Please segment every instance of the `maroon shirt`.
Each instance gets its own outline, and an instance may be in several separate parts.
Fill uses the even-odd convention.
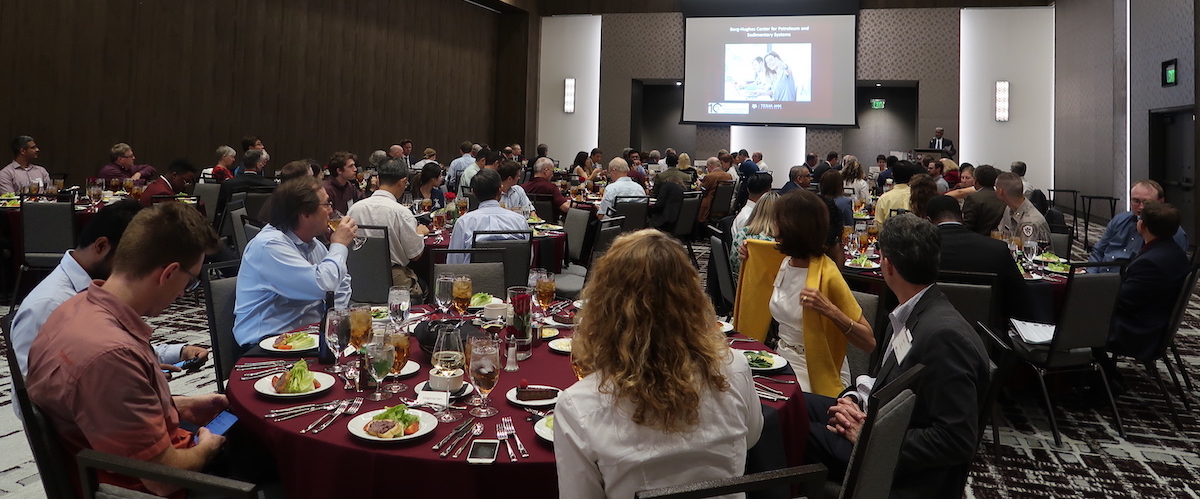
[[[135,174],[140,172],[143,179],[150,179],[155,177],[157,173],[154,167],[150,165],[134,165],[130,170],[126,170],[116,163],[111,163],[101,168],[98,176],[106,180],[115,178],[117,179],[130,178]]]
[[[142,205],[148,207],[153,203],[153,196],[158,196],[165,195],[174,196],[177,194],[166,180],[160,177],[147,184],[139,200]]]
[[[527,194],[553,195],[553,205],[556,211],[569,200],[562,193],[560,188],[552,182],[542,177],[534,177],[521,186]]]
[[[324,188],[329,196],[329,200],[332,204],[332,208],[344,214],[348,211],[350,201],[356,202],[364,198],[363,192],[355,182],[351,181],[340,187],[334,183],[333,177],[324,182]]]

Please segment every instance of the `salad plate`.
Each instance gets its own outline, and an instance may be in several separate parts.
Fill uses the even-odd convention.
[[[1071,271],[1071,268],[1069,264],[1060,262],[1047,262],[1045,266],[1046,271],[1058,274],[1069,275]]]
[[[386,306],[373,306],[370,311],[373,322],[385,322],[390,320],[390,312]]]
[[[760,351],[750,350],[736,350],[745,355],[750,365],[751,370],[755,372],[764,372],[773,371],[785,367],[789,362],[783,357],[765,350]]]
[[[1067,262],[1067,260],[1058,256],[1052,252],[1045,252],[1034,257],[1033,260],[1038,262],[1047,263],[1063,263]]]
[[[391,438],[384,438],[371,435],[363,429],[376,415],[385,411],[387,409],[379,409],[360,414],[351,419],[347,424],[348,431],[356,437],[366,440],[381,442],[395,442],[416,439],[433,431],[438,425],[438,419],[428,412],[409,408],[405,412],[419,417],[419,429],[411,435],[401,435]]]
[[[308,348],[301,348],[283,349],[275,347],[274,343],[278,335],[266,337],[260,341],[259,346],[265,350],[275,352],[284,352],[289,353],[313,350],[317,348],[319,343],[319,335],[314,333],[309,333],[309,334],[313,341],[312,346]]]
[[[552,425],[554,420],[555,415],[551,414],[538,420],[534,425],[534,429],[537,436],[547,441],[552,442],[554,441],[554,433]]]
[[[564,354],[570,354],[571,352],[572,338],[559,338],[548,342],[547,344],[550,349],[556,352]]]
[[[315,383],[321,385],[312,391],[297,393],[280,393],[275,390],[273,384],[275,376],[267,376],[256,381],[253,388],[258,392],[269,397],[288,398],[306,397],[327,391],[333,387],[336,382],[335,378],[328,374],[322,372],[310,371],[314,378]]]
[[[584,308],[583,307],[583,301],[581,300],[575,300],[572,304],[575,308],[580,309]]]
[[[852,269],[867,270],[879,269],[881,265],[878,263],[873,262],[868,259],[864,259],[860,261],[859,259],[855,259],[847,262],[845,266]]]
[[[476,293],[472,298],[467,310],[477,311],[482,310],[485,305],[489,304],[504,303],[503,299],[492,296],[485,293]],[[489,301],[483,302],[481,295],[485,295],[490,297]]]
[[[720,327],[721,332],[727,334],[733,331],[733,326],[731,323],[723,321],[716,321]]]
[[[508,401],[516,405],[522,406],[537,407],[553,405],[557,403],[557,396],[550,399],[524,401],[517,399],[517,387],[514,387],[505,393],[505,395]],[[535,385],[531,384],[528,388],[536,388],[553,389],[559,391],[561,394],[561,389],[547,385]]]
[[[551,224],[547,224],[543,223],[545,224],[540,224],[535,226],[536,229],[544,231],[558,231],[563,229],[563,226],[559,225]]]

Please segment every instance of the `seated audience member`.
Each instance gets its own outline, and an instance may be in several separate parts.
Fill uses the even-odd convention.
[[[502,179],[500,203],[502,207],[522,213],[532,212],[534,208],[524,190],[518,183],[523,172],[523,166],[514,161],[509,160],[503,162],[497,170]]]
[[[842,173],[838,170],[832,170],[825,173],[819,181],[819,190],[821,197],[825,200],[830,211],[830,231],[835,233],[840,237],[843,226],[854,226],[853,211],[853,203],[852,198],[846,195]],[[830,241],[831,245],[836,241]]]
[[[346,267],[347,247],[357,234],[357,224],[351,216],[343,217],[337,228],[329,237],[331,244],[327,247],[315,238],[326,233],[332,209],[327,192],[315,178],[305,176],[281,184],[271,195],[272,210],[269,223],[247,246],[242,259],[236,290],[234,336],[240,345],[250,348],[266,336],[277,334],[320,321],[326,292],[335,292],[336,307],[348,307],[351,293],[351,280]]]
[[[236,153],[231,146],[224,145],[218,147],[216,151],[217,163],[213,166],[202,171],[202,175],[207,175],[216,183],[221,183],[233,177],[233,173],[231,169],[236,161]]]
[[[584,377],[559,394],[555,420],[555,454],[561,498],[630,497],[640,490],[743,475],[748,450],[758,442],[764,422],[761,406],[754,391],[752,374],[744,357],[731,352],[712,320],[714,313],[682,245],[668,235],[648,229],[619,237],[591,271],[595,274],[581,295],[594,310],[611,312],[583,315],[574,337],[573,360]],[[637,300],[629,300],[628,292],[649,282],[662,283],[657,291]]]
[[[737,232],[747,224],[755,207],[755,203],[766,193],[771,191],[772,179],[770,173],[756,173],[748,177],[745,182],[747,189],[747,199],[746,203],[735,217],[732,223],[731,232]]]
[[[1151,360],[1166,339],[1170,327],[1171,315],[1190,265],[1186,252],[1171,240],[1179,228],[1180,214],[1172,205],[1149,199],[1142,206],[1140,218],[1136,223],[1137,232],[1145,242],[1125,270],[1118,294],[1108,341],[1108,350],[1114,354],[1131,357],[1142,361]]]
[[[654,204],[648,207],[647,213],[649,227],[657,229],[669,234],[673,233],[678,220],[684,197],[683,177],[678,176],[670,177],[664,180],[660,177],[656,185],[658,193]]]
[[[592,164],[591,160],[587,153],[579,150],[571,166],[572,174],[577,182],[582,183],[589,181],[599,180],[601,169]],[[542,160],[539,158],[535,160],[535,165]],[[551,171],[553,174],[553,164],[551,161]]]
[[[1008,324],[1008,318],[1033,319],[1026,314],[1030,311],[1026,284],[1005,242],[975,233],[966,229],[961,222],[961,212],[957,201],[948,196],[938,196],[929,201],[925,210],[928,217],[937,226],[941,241],[939,270],[950,271],[989,273],[997,275],[997,286],[994,291],[999,297],[1002,314],[997,314],[999,323],[988,326],[1002,326]]]
[[[298,160],[287,163],[280,171],[280,182],[282,183],[300,177],[313,177],[313,171],[308,160]],[[269,223],[272,206],[271,198],[268,198],[262,205],[255,219],[264,223]]]
[[[925,165],[925,173],[929,175],[933,180],[937,191],[935,195],[940,195],[949,190],[950,185],[944,177],[944,165],[941,161],[930,158],[928,160]]]
[[[998,177],[995,185],[996,195],[1006,206],[997,228],[1004,237],[1020,237],[1022,241],[1027,240],[1034,240],[1040,243],[1049,243],[1050,239],[1049,227],[1044,217],[1024,196],[1021,190],[1022,186],[1020,177],[1012,173],[1004,173]]]
[[[13,139],[11,146],[14,157],[13,161],[0,170],[0,194],[17,193],[22,187],[37,184],[48,187],[54,183],[47,170],[43,167],[32,163],[38,157],[40,149],[32,137],[22,135]]]
[[[422,159],[416,162],[412,165],[411,170],[419,171],[423,171],[423,168],[428,164],[438,164],[437,159],[437,153],[435,149],[431,148],[425,148],[423,152]],[[440,171],[440,164],[439,169]]]
[[[706,222],[711,214],[715,213],[720,214],[728,213],[730,207],[724,206],[711,206],[715,197],[719,182],[734,181],[733,175],[724,169],[721,161],[716,157],[709,157],[706,162],[707,174],[702,181],[703,196],[697,220],[701,222]]]
[[[548,195],[552,197],[552,204],[561,216],[569,210],[570,200],[562,194],[562,190],[552,182],[554,167],[552,160],[548,158],[540,158],[533,163],[533,175],[528,182],[522,184],[523,190],[528,194]],[[542,217],[549,219],[550,214],[543,214]]]
[[[1010,172],[1019,176],[1022,183],[1022,194],[1027,197],[1030,195],[1035,188],[1026,178],[1027,166],[1023,161],[1014,161],[1010,166]]]
[[[498,170],[500,154],[484,147],[476,153],[474,161],[463,173],[459,185],[459,196],[465,196],[467,192],[472,186],[473,177],[481,170],[485,169]]]
[[[690,176],[691,180],[685,184],[688,186],[692,186],[699,182],[699,172],[695,166],[693,166],[690,155],[687,152],[678,154],[678,164],[676,168]]]
[[[106,180],[115,179],[131,178],[135,180],[142,179],[150,179],[155,177],[157,172],[152,165],[135,165],[134,162],[136,158],[130,146],[124,143],[117,143],[110,149],[110,164],[106,165],[100,169],[98,176]]]
[[[265,155],[266,153],[265,146],[261,140],[255,135],[247,135],[242,138],[240,143],[243,154],[242,159],[235,166],[233,172],[234,176],[240,175],[249,168],[253,161],[248,161],[250,158],[249,151],[257,151]],[[259,171],[263,171],[260,166]],[[262,155],[257,158],[261,159]]]
[[[952,190],[948,191],[946,194],[954,198],[959,200],[961,204],[966,197],[978,191],[976,187],[975,174],[976,168],[968,163],[964,163],[959,170],[959,181]]]
[[[1107,226],[1105,231],[1090,253],[1088,262],[1105,262],[1133,258],[1134,253],[1142,249],[1144,241],[1137,228],[1138,219],[1148,201],[1165,202],[1161,184],[1153,180],[1143,180],[1134,184],[1130,191],[1130,210],[1116,215]],[[1186,249],[1188,245],[1187,237],[1182,228],[1178,228],[1171,238],[1181,249]],[[1090,268],[1088,272],[1116,272],[1120,267],[1106,267],[1104,268]]]
[[[960,173],[960,169],[959,165],[949,158],[941,158],[940,161],[943,166],[944,177],[950,189],[952,189],[961,181]]]
[[[451,236],[449,249],[467,249],[472,248],[474,232],[479,231],[523,231],[529,228],[526,217],[522,215],[501,207],[499,203],[501,185],[500,174],[492,169],[483,169],[476,174],[472,180],[473,191],[480,201],[479,207],[460,217],[454,225]],[[450,254],[447,259],[448,263],[467,263],[471,260],[468,255],[458,254]],[[497,235],[492,235],[482,239],[494,239]]]
[[[672,179],[677,179],[680,181],[678,185],[683,186],[690,186],[693,182],[693,175],[679,169],[680,162],[678,157],[673,154],[669,153],[665,160],[667,168],[657,175],[654,186],[651,190],[651,196],[657,197],[661,184]]]
[[[435,162],[429,162],[422,166],[420,170],[419,183],[411,188],[413,201],[429,199],[433,210],[441,209],[445,207],[445,194],[441,187],[443,182],[444,176],[441,166]]]
[[[459,147],[461,156],[451,161],[447,177],[449,190],[457,192],[460,182],[461,176],[468,167],[475,162],[473,150],[473,144],[469,141],[463,141]]]
[[[608,165],[608,177],[610,181],[606,187],[601,202],[598,207],[597,217],[602,219],[609,215],[615,204],[617,197],[638,196],[647,196],[644,188],[629,178],[629,166],[623,158],[613,158]]]
[[[38,332],[54,310],[65,301],[91,286],[94,279],[103,280],[108,278],[111,272],[117,246],[128,224],[142,207],[134,200],[124,200],[103,208],[91,219],[80,235],[76,249],[67,252],[57,267],[27,295],[14,315],[11,327],[12,343],[23,376],[28,373],[28,351]],[[208,356],[208,350],[202,347],[179,344],[159,344],[153,347],[163,368],[180,361],[198,357],[204,358]],[[174,366],[168,366],[172,370],[179,370]]]
[[[995,185],[1000,172],[990,165],[981,165],[975,171],[975,181],[977,192],[967,195],[964,199],[962,209],[964,226],[968,229],[985,236],[990,236],[991,232],[997,229],[1006,208],[1005,203],[996,196]]]
[[[274,180],[263,176],[261,172],[270,158],[265,151],[257,149],[251,149],[245,153],[240,173],[221,184],[217,206],[218,221],[224,214],[224,207],[234,193],[245,192],[258,187],[268,187],[273,188],[277,185]]]
[[[896,163],[893,169],[893,177],[894,184],[892,189],[880,196],[876,203],[875,210],[875,221],[877,226],[881,226],[891,215],[891,210],[910,210],[910,200],[911,194],[909,183],[913,176],[920,173],[918,166],[904,159]]]
[[[921,218],[927,218],[925,210],[925,206],[931,198],[939,195],[939,188],[934,178],[927,174],[919,173],[911,178],[908,184],[910,192],[909,201],[909,211]]]
[[[179,427],[182,421],[201,426],[229,405],[224,395],[172,396],[165,376],[160,371],[160,360],[149,343],[153,331],[141,316],[156,316],[198,283],[204,255],[218,247],[218,238],[204,216],[192,207],[179,203],[164,203],[138,213],[129,224],[113,259],[112,273],[106,281],[95,281],[85,290],[62,303],[46,321],[30,348],[27,386],[31,401],[41,408],[56,431],[68,457],[87,449],[199,472],[217,453],[226,439],[202,427],[194,434]],[[176,491],[174,486],[102,472],[101,481],[162,495]]]
[[[418,224],[411,210],[397,202],[398,197],[402,195],[407,188],[408,178],[408,169],[400,159],[390,158],[380,165],[378,169],[380,188],[369,197],[353,205],[347,215],[363,225],[386,226],[388,230],[390,257],[392,265],[391,272],[393,286],[407,287],[415,301],[424,296],[424,291],[414,271],[408,267],[411,260],[419,258],[425,249],[423,236],[431,231],[424,225]]]
[[[792,166],[789,172],[789,180],[780,190],[780,194],[785,194],[793,190],[799,189],[808,190],[811,185],[812,177],[811,170],[805,165]]]
[[[808,462],[820,462],[829,468],[831,480],[841,480],[867,413],[878,408],[864,406],[871,392],[884,387],[918,363],[925,365],[920,386],[915,391],[916,401],[891,484],[891,498],[960,497],[963,477],[973,458],[978,438],[978,405],[989,383],[988,359],[984,343],[934,283],[938,270],[939,234],[932,224],[909,213],[889,218],[879,236],[883,277],[889,289],[895,293],[901,304],[889,314],[889,325],[872,357],[870,375],[863,375],[836,399],[813,393],[804,394],[810,418],[810,436],[806,450]]]
[[[827,205],[819,196],[805,190],[798,190],[782,196],[776,204],[774,224],[777,247],[786,257],[780,264],[769,305],[772,318],[779,323],[777,352],[790,362],[801,386],[813,393],[834,396],[849,382],[849,368],[845,355],[847,344],[851,343],[863,351],[871,352],[876,345],[871,327],[841,274],[839,266],[827,256],[826,235],[829,231],[829,217]],[[737,252],[744,260],[746,253],[743,241]]]
[[[174,160],[168,167],[166,175],[161,175],[147,184],[139,200],[143,206],[150,206],[154,200],[154,196],[175,196],[185,191],[187,185],[194,183],[199,169],[189,161],[183,158]]]
[[[358,169],[356,161],[357,157],[352,153],[341,151],[333,154],[326,166],[329,176],[323,187],[329,196],[333,210],[344,214],[349,210],[349,205],[364,198],[365,196],[358,183],[357,173]]]
[[[732,231],[731,248],[740,248],[745,240],[750,239],[768,241],[775,241],[775,230],[776,205],[781,195],[774,192],[767,192],[761,196],[756,203],[748,221],[744,227],[737,231]],[[741,259],[737,251],[732,251],[729,256],[733,281],[737,284],[741,265]]]
[[[644,166],[640,161],[641,156],[638,151],[630,150],[625,157],[626,161],[630,168],[628,176],[633,182],[645,189],[647,182],[647,173]]]
[[[895,156],[889,156],[877,155],[877,165],[880,171],[876,177],[876,186],[877,192],[881,194],[886,191],[887,179],[894,179],[894,166],[900,160]]]
[[[865,203],[870,200],[870,189],[862,165],[855,159],[845,163],[842,172],[844,188],[852,189],[853,193],[850,198],[853,203],[861,202]]]

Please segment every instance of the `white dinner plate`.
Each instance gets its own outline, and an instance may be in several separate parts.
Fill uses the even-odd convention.
[[[583,307],[583,301],[581,300],[575,300],[572,304],[575,308],[580,309],[584,308]]]
[[[880,268],[881,265],[878,263],[868,261],[866,265],[858,265],[848,261],[845,265],[847,268],[863,270],[871,270]]]
[[[548,342],[548,347],[552,350],[559,353],[567,354],[571,353],[572,338],[559,338]]]
[[[508,401],[516,405],[536,407],[547,406],[556,404],[558,396],[551,399],[528,401],[523,401],[516,398],[517,388],[515,387],[506,392],[506,397]],[[547,385],[534,385],[530,384],[528,388],[551,388],[557,390],[561,393],[561,389]]]
[[[552,317],[548,316],[543,318],[543,321],[549,326],[556,328],[570,328],[574,327],[574,324],[563,323],[556,320]]]
[[[720,327],[721,332],[727,334],[733,331],[733,326],[731,323],[723,321],[717,321]]]
[[[420,370],[420,365],[416,361],[408,360],[406,364],[402,368],[398,376],[399,377],[404,377],[409,376],[413,374]],[[389,373],[388,377],[396,377],[397,376]]]
[[[348,431],[356,437],[366,440],[381,442],[392,442],[416,439],[433,431],[438,424],[437,418],[431,414],[423,411],[409,408],[406,412],[419,416],[419,428],[415,433],[408,435],[399,435],[392,438],[382,438],[371,435],[363,429],[374,417],[387,409],[379,409],[360,414],[351,419],[347,424]]]
[[[1049,259],[1045,259],[1039,254],[1033,258],[1034,261],[1046,263],[1065,263],[1067,262],[1066,258],[1058,257],[1054,260]]]
[[[464,385],[465,389],[457,396],[452,395],[451,398],[454,399],[460,399],[469,395],[474,392],[474,388],[472,384],[464,380]],[[416,393],[423,391],[428,381],[422,381],[414,387]]]
[[[1038,281],[1043,279],[1042,275],[1031,273],[1029,274],[1023,276],[1023,277],[1025,281]]]
[[[296,393],[279,393],[274,389],[273,384],[275,376],[267,376],[256,381],[254,385],[254,389],[261,394],[271,397],[288,398],[305,397],[324,392],[332,388],[336,382],[334,377],[326,373],[315,371],[310,371],[314,377],[316,383],[321,385],[310,392]]]
[[[535,226],[535,228],[541,230],[545,231],[550,230],[558,231],[563,229],[563,226],[559,225],[551,224],[547,224],[543,223],[545,224],[540,224]]]
[[[488,304],[497,304],[504,303],[503,299],[497,297],[493,297],[491,302]],[[477,311],[482,310],[486,304],[485,305],[473,306],[469,306],[467,310]]]
[[[560,334],[559,329],[552,327],[544,327],[540,328],[543,340],[548,340],[552,339],[556,337]]]
[[[263,349],[268,351],[289,353],[294,352],[300,352],[317,349],[319,345],[319,335],[311,332],[310,335],[314,341],[314,346],[307,349],[280,349],[275,347],[274,343],[278,335],[266,337],[260,341],[259,346]]]
[[[767,351],[761,351],[763,353],[771,357],[772,362],[772,366],[768,368],[761,368],[750,366],[751,370],[757,372],[765,372],[774,371],[784,367],[788,364],[787,360],[781,356]],[[760,351],[749,350],[736,350],[744,355],[746,354],[743,352],[758,352]]]
[[[552,442],[554,441],[554,430],[549,426],[548,422],[554,418],[554,414],[552,414],[540,419],[534,424],[534,428],[536,435],[545,440]]]

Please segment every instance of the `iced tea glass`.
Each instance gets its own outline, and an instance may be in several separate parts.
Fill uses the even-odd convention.
[[[467,275],[455,275],[452,287],[452,302],[456,310],[460,315],[466,313],[472,298],[473,293],[471,276]]]

